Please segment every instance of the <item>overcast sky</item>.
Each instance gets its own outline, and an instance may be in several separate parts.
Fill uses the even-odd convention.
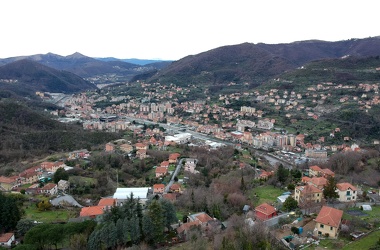
[[[380,35],[378,14],[379,10],[377,0],[318,0],[229,0],[123,0],[117,1],[107,0],[0,0],[0,58],[25,55],[42,54],[50,52],[64,56],[77,52],[93,57],[105,57],[176,60],[222,46],[244,43],[287,43],[297,41],[314,39],[330,41],[346,40],[352,38],[363,38]]]

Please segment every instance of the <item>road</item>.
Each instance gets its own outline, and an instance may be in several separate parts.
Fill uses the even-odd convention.
[[[164,193],[168,193],[170,188],[173,184],[174,183],[174,179],[178,174],[182,166],[183,162],[184,159],[185,161],[185,158],[182,158],[177,165],[177,166],[173,174],[172,175],[171,179],[168,184],[165,188]]]

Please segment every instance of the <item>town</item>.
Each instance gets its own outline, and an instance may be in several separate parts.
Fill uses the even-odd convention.
[[[179,101],[198,91],[196,86],[181,87],[170,85],[139,83],[144,94],[135,97],[111,94],[123,92],[123,86],[112,86],[99,91],[89,91],[73,95],[36,92],[44,101],[58,104],[62,108],[50,113],[57,121],[79,123],[86,130],[97,131],[122,132],[123,137],[106,143],[99,148],[79,149],[38,160],[32,167],[0,177],[0,187],[3,192],[24,194],[25,216],[17,225],[20,229],[27,221],[30,229],[47,222],[69,222],[84,223],[89,220],[104,226],[86,235],[90,249],[98,249],[102,245],[114,249],[117,245],[130,246],[139,244],[144,241],[156,247],[179,245],[185,249],[194,235],[200,239],[187,246],[194,248],[194,244],[208,245],[216,249],[228,249],[227,239],[233,235],[233,223],[241,222],[240,227],[248,228],[247,235],[263,233],[262,237],[274,247],[296,249],[302,248],[311,249],[326,244],[334,244],[342,248],[351,241],[366,237],[377,229],[379,222],[376,217],[380,214],[379,175],[364,180],[358,176],[345,176],[346,172],[334,164],[340,156],[349,160],[355,157],[364,158],[369,162],[380,157],[367,147],[379,145],[379,139],[365,144],[346,135],[345,131],[338,127],[323,128],[328,135],[310,139],[313,127],[305,127],[305,123],[320,119],[318,114],[329,111],[319,109],[315,103],[329,100],[331,90],[351,90],[352,86],[336,85],[332,83],[323,83],[307,88],[307,92],[283,91],[271,88],[263,92],[242,92],[220,95],[213,99]],[[366,93],[351,99],[347,97],[332,101],[357,103],[364,111],[378,104],[378,84],[361,84],[358,88]],[[21,238],[28,243],[28,230],[23,233],[7,232],[1,236],[1,245],[12,246]],[[158,233],[152,234],[144,225],[157,219],[154,212],[157,207],[167,213],[154,228]],[[146,211],[140,222],[121,214],[128,206],[132,213],[138,213],[139,209]],[[55,241],[43,241],[39,247],[65,244],[62,238]],[[111,240],[101,235],[109,229],[116,235],[121,234],[120,239]],[[247,106],[247,98],[255,100],[257,107]],[[141,225],[137,228],[130,227],[131,223]],[[127,225],[125,230],[119,229],[123,223]],[[356,216],[363,216],[363,221]]]

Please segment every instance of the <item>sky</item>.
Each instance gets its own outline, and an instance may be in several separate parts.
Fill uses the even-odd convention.
[[[246,42],[275,44],[314,39],[332,41],[379,36],[378,23],[378,5],[376,0],[267,0],[117,0],[0,0],[0,58],[50,53],[66,56],[77,52],[92,57],[105,57],[174,60],[178,60],[186,56],[198,54],[221,46],[238,44]]]

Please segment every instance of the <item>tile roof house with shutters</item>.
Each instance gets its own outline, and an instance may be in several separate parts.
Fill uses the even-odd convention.
[[[320,203],[322,201],[323,195],[323,191],[312,185],[307,185],[303,186],[298,186],[295,188],[295,192],[294,196],[295,200],[299,203],[311,201],[316,203]]]
[[[60,168],[64,168],[66,165],[65,166],[64,162],[45,162],[41,163],[41,168],[45,170],[46,171],[54,173],[55,172]]]
[[[338,194],[339,195],[338,200],[341,202],[349,202],[356,201],[357,197],[357,188],[351,184],[346,182],[344,183],[339,183],[336,185],[337,189],[336,191]]]
[[[145,159],[147,156],[147,151],[143,149],[139,149],[141,150],[137,150],[136,153],[136,157],[138,157],[140,159]]]
[[[170,187],[170,191],[176,193],[181,193],[182,189],[181,191],[181,185],[177,183],[175,183]]]
[[[12,188],[17,186],[18,184],[18,182],[16,178],[7,177],[3,176],[0,176],[0,190],[5,191],[10,191]]]
[[[314,166],[310,166],[309,169],[309,175],[310,177],[314,177],[315,175],[315,177],[319,176],[322,169],[318,166],[316,165],[312,165]]]
[[[315,228],[315,232],[320,236],[326,236],[330,237],[335,238],[338,236],[340,226],[343,213],[343,211],[341,210],[326,206],[323,206],[315,220],[316,224]]]
[[[168,172],[168,168],[164,167],[157,167],[155,170],[156,177],[159,178],[157,177],[165,176]]]
[[[318,188],[321,189],[325,188],[324,187],[327,183],[327,179],[323,177],[314,177],[310,179],[308,183],[309,185],[313,185]]]
[[[169,160],[168,160],[170,164],[175,164],[180,156],[180,154],[178,153],[173,153],[169,155]]]
[[[164,193],[165,185],[163,184],[154,184],[153,187],[153,194],[160,194]]]
[[[148,148],[148,147],[146,144],[142,143],[137,143],[136,142],[135,147],[137,151],[140,150],[147,150]]]
[[[277,214],[277,213],[276,209],[272,206],[266,203],[263,203],[255,208],[255,217],[258,219],[263,221],[271,218],[276,216]]]
[[[57,194],[58,189],[57,184],[51,183],[49,183],[44,186],[45,187],[40,188],[40,193],[52,196],[53,195]]]
[[[5,246],[10,247],[15,240],[15,236],[14,233],[7,233],[0,235],[0,246]]]

